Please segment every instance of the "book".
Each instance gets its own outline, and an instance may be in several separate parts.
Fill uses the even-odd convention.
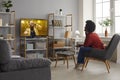
[[[0,26],[2,26],[2,19],[0,17]]]

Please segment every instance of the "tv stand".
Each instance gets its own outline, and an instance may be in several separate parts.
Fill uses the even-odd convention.
[[[21,38],[20,39],[20,52],[21,56],[25,57],[26,58],[36,58],[47,57],[48,52],[47,49],[48,44],[47,46],[48,41],[48,37],[37,37],[33,38],[23,37]]]

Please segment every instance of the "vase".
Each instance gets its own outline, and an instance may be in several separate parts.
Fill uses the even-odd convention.
[[[106,27],[105,32],[105,37],[107,37],[108,36],[108,32]]]
[[[60,15],[62,15],[62,9],[60,9],[59,12]]]
[[[6,12],[10,12],[10,9],[6,9]]]

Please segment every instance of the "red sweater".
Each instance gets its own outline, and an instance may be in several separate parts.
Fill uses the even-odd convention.
[[[84,46],[86,47],[90,47],[100,49],[104,49],[104,46],[101,40],[97,34],[95,33],[91,33],[87,34],[85,39]]]

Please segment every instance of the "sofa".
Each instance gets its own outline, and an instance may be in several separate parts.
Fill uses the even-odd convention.
[[[12,58],[11,56],[11,52],[9,44],[8,45],[7,41],[0,39],[0,80],[51,80],[51,68],[50,70],[51,61],[49,59],[45,58],[40,58],[32,59],[20,57],[21,58]]]

